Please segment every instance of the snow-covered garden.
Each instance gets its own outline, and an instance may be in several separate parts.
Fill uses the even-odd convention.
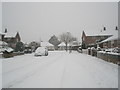
[[[93,57],[89,55],[80,53],[73,51],[71,53],[63,51],[49,51],[49,55],[47,56],[45,56],[35,57],[34,54],[27,54],[10,58],[6,58],[2,59],[3,63],[1,64],[3,65],[2,70],[2,76],[3,82],[2,80],[3,88],[118,88],[118,65],[104,61],[95,57]]]

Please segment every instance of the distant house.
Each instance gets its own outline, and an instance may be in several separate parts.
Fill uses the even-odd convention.
[[[47,47],[48,51],[54,51],[55,50],[54,45],[50,44],[52,43],[46,42],[41,42],[41,46],[43,47]]]
[[[66,50],[66,44],[63,42],[61,42],[58,46],[58,50]],[[67,47],[68,50],[69,48],[70,44],[68,44]]]
[[[101,33],[97,35],[86,35],[84,31],[83,30],[82,37],[82,46],[85,48],[94,46],[95,48],[97,43],[106,39],[112,36],[112,34],[102,33]],[[105,31],[104,30],[104,32],[105,32]]]
[[[58,36],[57,38],[54,34],[49,40],[48,42],[52,44],[52,46],[53,44],[56,51],[58,48],[59,43],[60,45],[60,40],[58,38]]]
[[[82,45],[77,41],[73,41],[71,45],[72,46],[72,50],[76,50]]]
[[[7,44],[7,43],[3,41],[3,39],[5,35],[5,33],[0,32],[0,53],[3,51],[3,47],[8,45]],[[1,57],[1,56],[0,55],[0,57]]]
[[[16,43],[21,41],[21,36],[20,38],[19,32],[15,33],[17,34],[11,35],[6,34],[3,39],[4,42],[8,43],[8,46],[14,49],[15,49],[16,45]]]
[[[64,42],[61,42],[58,46],[58,50],[65,50],[66,48],[66,46]]]
[[[8,53],[12,52],[14,50],[12,48],[8,47],[8,43],[4,42],[4,36],[7,34],[5,33],[0,32],[0,58],[4,57],[3,54],[4,56],[3,52],[7,52]]]

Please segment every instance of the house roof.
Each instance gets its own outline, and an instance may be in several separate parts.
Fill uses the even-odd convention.
[[[52,43],[46,42],[41,42],[41,46],[45,46],[43,47],[50,46],[55,46],[51,44]]]
[[[62,42],[57,46],[66,46],[64,42]]]
[[[104,36],[113,35],[117,35],[118,34],[118,30],[113,30],[115,29],[111,30],[110,30],[106,29],[108,30],[103,30],[97,33],[92,32],[92,29],[91,32],[87,33],[89,32],[85,32],[86,34],[86,36]]]
[[[7,34],[3,37],[8,38],[15,37],[17,33],[18,32],[14,33],[12,32],[10,33],[5,33]]]
[[[116,40],[118,39],[118,36],[114,36],[116,35],[112,36],[102,41],[101,43],[109,41]]]
[[[72,46],[79,46],[81,44],[77,41],[73,41],[72,44]]]
[[[116,40],[118,39],[118,30],[117,30],[112,34],[114,35],[100,42],[101,43],[109,41]]]
[[[5,35],[7,33],[4,33],[0,31],[0,35]]]
[[[65,46],[67,45],[63,42],[62,42],[57,46]],[[67,46],[71,46],[69,42]]]
[[[8,45],[6,42],[2,41],[0,41],[0,46],[4,45]]]

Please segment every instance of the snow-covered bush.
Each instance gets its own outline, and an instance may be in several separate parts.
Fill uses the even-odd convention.
[[[89,50],[92,48],[88,47],[88,51]]]
[[[95,47],[91,47],[91,50],[96,50]]]
[[[97,51],[101,51],[101,48],[99,47],[97,47]]]
[[[120,48],[117,47],[113,49],[112,52],[116,53],[120,53]]]
[[[20,52],[24,51],[24,44],[21,42],[17,42],[15,50],[15,52],[19,52],[20,50]]]

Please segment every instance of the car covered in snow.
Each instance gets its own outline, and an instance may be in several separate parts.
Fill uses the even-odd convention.
[[[38,56],[48,56],[48,49],[45,47],[39,47],[35,50],[35,54],[33,55]]]

